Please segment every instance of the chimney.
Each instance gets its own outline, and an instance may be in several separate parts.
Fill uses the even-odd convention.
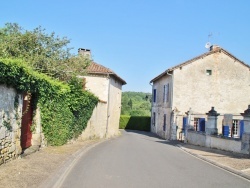
[[[80,55],[84,55],[83,56],[88,58],[91,59],[91,50],[89,49],[79,48],[78,50],[78,54]]]
[[[215,51],[220,49],[220,46],[215,44],[216,45],[211,45],[210,50],[211,51]]]

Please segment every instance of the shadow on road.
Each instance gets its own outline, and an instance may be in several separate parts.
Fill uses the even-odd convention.
[[[206,156],[212,156],[216,155],[218,158],[225,156],[226,156],[233,159],[249,159],[249,155],[245,155],[243,154],[230,152],[217,149],[213,148],[210,148],[199,146],[188,144],[182,142],[177,140],[166,140],[151,132],[142,131],[132,130],[121,130],[130,133],[140,134],[141,135],[152,138],[155,138],[156,140],[144,138],[141,139],[146,139],[146,140],[155,142],[168,145],[175,146],[180,145],[185,148],[194,151],[206,152],[207,153],[202,155]]]
[[[156,140],[155,140],[143,138],[141,139],[144,139],[155,142],[169,145],[176,146],[176,145],[182,143],[179,141],[174,141],[166,140],[162,138],[156,134],[151,132],[142,131],[134,130],[126,130],[128,129],[124,130],[126,132],[138,134],[148,137],[158,139]]]
[[[162,140],[165,140],[163,139],[157,135],[151,132],[142,131],[134,130],[130,130],[126,129],[123,131],[127,132],[139,134],[150,137],[155,138]]]

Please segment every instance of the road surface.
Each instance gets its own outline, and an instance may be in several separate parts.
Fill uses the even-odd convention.
[[[174,143],[161,139],[150,133],[135,131],[122,131],[122,136],[102,143],[89,150],[80,157],[68,173],[64,174],[59,180],[56,187],[69,188],[150,188],[170,188],[174,187],[197,188],[195,187],[210,188],[223,187],[228,188],[233,187],[250,188],[250,182],[244,179],[196,158],[186,153],[177,147]]]

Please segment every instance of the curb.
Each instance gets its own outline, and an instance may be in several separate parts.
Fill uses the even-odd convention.
[[[86,152],[100,144],[106,141],[111,140],[109,139],[104,139],[102,140],[98,140],[97,142],[91,143],[85,147],[82,148],[77,151],[71,155],[66,160],[58,170],[49,177],[46,181],[41,184],[38,188],[57,188],[61,187],[63,182],[65,179],[65,178],[78,161]]]
[[[190,151],[181,145],[179,144],[177,144],[177,148],[178,147],[182,150],[202,160],[218,167],[225,170],[237,175],[242,177],[248,180],[250,180],[250,176],[238,170],[236,170],[227,166],[225,166],[221,164],[208,159],[200,155],[194,153]]]

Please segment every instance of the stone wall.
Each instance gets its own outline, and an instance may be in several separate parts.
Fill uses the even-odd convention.
[[[99,138],[108,137],[112,137],[119,134],[119,123],[121,107],[122,83],[113,77],[110,77],[106,75],[90,75],[84,76],[79,78],[84,78],[86,82],[85,85],[85,89],[91,92],[99,98],[99,102],[97,106],[96,106],[88,123],[80,138],[84,140],[86,139]]]
[[[245,152],[245,153],[241,150],[241,140],[237,140],[230,138],[222,138],[218,136],[208,135],[207,135],[204,133],[203,133],[192,131],[189,130],[187,134],[187,142],[190,144],[197,145],[210,148],[214,148],[222,150],[229,151],[237,153],[242,153],[247,154],[249,154]]]
[[[98,102],[97,106],[94,109],[91,117],[87,124],[87,126],[83,132],[80,137],[80,139],[85,140],[99,138],[104,138],[106,133],[107,114],[107,103],[102,102]]]
[[[14,88],[9,88],[4,85],[0,85],[0,164],[4,163],[12,159],[16,158],[21,154],[22,150],[20,142],[21,130],[22,105],[22,96],[18,94],[17,93]]]
[[[109,101],[108,108],[108,126],[107,137],[111,137],[115,136],[119,134],[119,125],[121,110],[121,105],[122,87],[122,83],[117,80],[116,78],[112,77],[110,77],[109,96],[108,103]]]

